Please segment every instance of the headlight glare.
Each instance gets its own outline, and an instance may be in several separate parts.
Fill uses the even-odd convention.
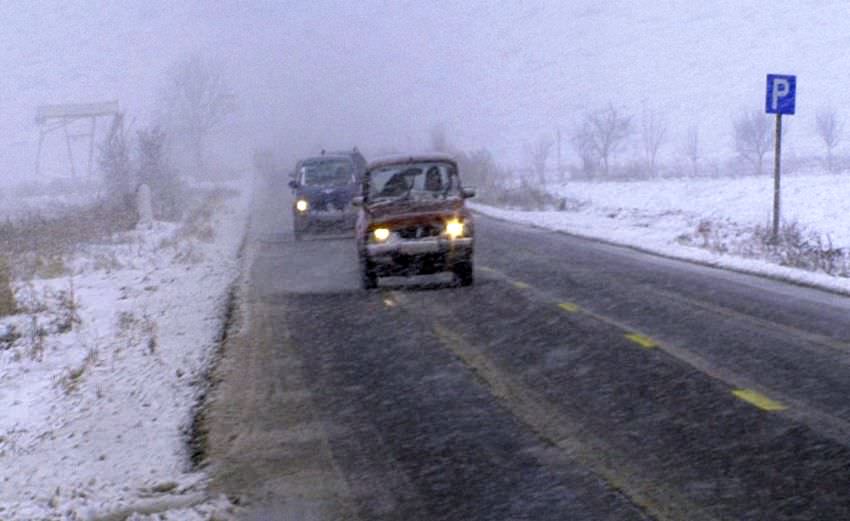
[[[449,237],[453,239],[464,236],[464,224],[461,220],[454,219],[447,222],[446,225],[445,230]]]
[[[309,206],[309,205],[307,201],[303,199],[300,199],[296,201],[296,205],[295,206],[297,211],[302,212],[308,211],[307,210]]]
[[[387,228],[381,227],[373,230],[372,234],[375,240],[379,242],[385,241],[389,238],[390,234],[390,230]]]

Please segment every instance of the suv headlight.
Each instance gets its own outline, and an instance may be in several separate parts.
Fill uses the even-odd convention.
[[[387,240],[390,236],[390,230],[384,227],[375,228],[372,232],[372,236],[376,242],[383,242]]]
[[[453,219],[446,222],[445,229],[446,234],[452,239],[455,239],[463,236],[465,232],[465,227],[463,222],[457,219]]]

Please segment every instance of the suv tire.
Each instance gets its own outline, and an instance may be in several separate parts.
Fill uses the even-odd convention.
[[[361,264],[361,285],[363,289],[368,290],[377,288],[378,284],[377,275],[374,267],[371,261],[368,260],[365,256],[361,256],[360,266]]]
[[[473,262],[471,258],[457,264],[453,268],[453,272],[460,286],[471,286],[474,282],[474,277]]]

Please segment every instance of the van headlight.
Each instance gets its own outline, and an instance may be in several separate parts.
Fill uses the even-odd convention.
[[[445,230],[446,234],[452,239],[455,239],[463,236],[465,232],[465,227],[463,222],[457,219],[453,219],[447,222],[446,221]]]
[[[307,201],[303,199],[300,199],[296,201],[295,207],[297,211],[302,213],[307,211],[309,207],[309,205]]]

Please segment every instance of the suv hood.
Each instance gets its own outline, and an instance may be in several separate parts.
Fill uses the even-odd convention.
[[[398,218],[416,217],[430,215],[443,215],[461,213],[464,209],[463,199],[457,198],[448,198],[446,199],[422,200],[404,200],[381,202],[377,204],[367,205],[366,210],[373,220],[390,220]]]

